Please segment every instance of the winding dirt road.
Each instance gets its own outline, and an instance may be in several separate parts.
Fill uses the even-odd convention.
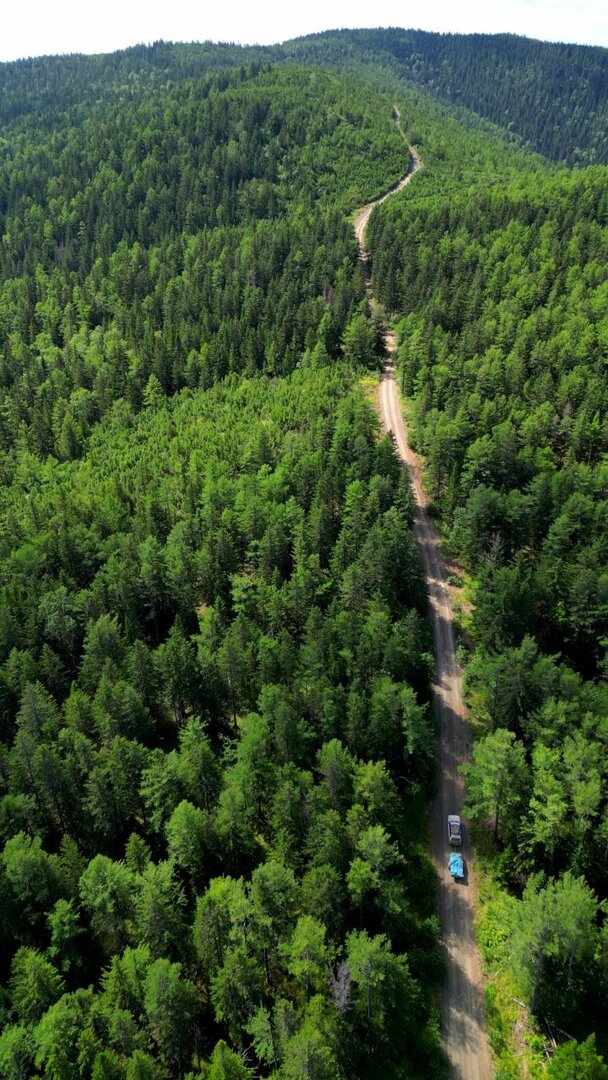
[[[439,878],[438,903],[446,965],[446,977],[442,994],[442,1038],[450,1069],[450,1076],[456,1080],[489,1080],[493,1073],[484,1026],[480,957],[476,946],[473,912],[474,880],[472,857],[466,831],[463,846],[467,875],[465,884],[454,884],[448,870],[447,815],[461,812],[465,789],[458,768],[468,759],[470,742],[462,695],[462,676],[456,657],[452,611],[448,582],[449,573],[442,554],[438,534],[427,512],[427,500],[422,486],[420,463],[408,444],[395,377],[395,335],[390,331],[386,336],[387,356],[379,389],[378,404],[384,429],[393,433],[399,455],[408,468],[415,497],[414,535],[422,562],[429,596],[429,614],[435,647],[434,704],[438,728],[438,793],[431,810],[432,856]],[[422,165],[413,147],[408,147],[413,161],[408,174],[384,196],[356,212],[355,225],[363,264],[368,263],[363,234],[373,208],[405,186]]]

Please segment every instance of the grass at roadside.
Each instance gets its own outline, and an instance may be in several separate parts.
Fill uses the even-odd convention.
[[[495,1080],[542,1080],[546,1075],[546,1057],[543,1039],[538,1035],[526,1005],[519,999],[517,986],[509,967],[510,928],[515,901],[501,885],[496,872],[495,854],[490,836],[486,831],[474,830],[473,836],[478,894],[475,916],[477,936],[484,969],[486,1015],[488,1036],[494,1057]],[[466,666],[473,649],[472,624],[474,577],[458,565],[450,544],[450,537],[436,504],[428,506],[440,536],[444,554],[448,564],[453,564],[449,582],[453,610],[458,659],[465,672],[465,687],[470,726],[474,739],[483,733],[476,701],[466,683]],[[402,411],[407,425],[409,403],[400,395]]]
[[[513,907],[516,902],[501,886],[494,873],[493,856],[489,836],[476,830],[474,834],[478,893],[476,920],[478,942],[484,966],[486,1011],[488,1036],[495,1058],[496,1069],[495,1080],[542,1080],[546,1075],[547,1060],[544,1041],[537,1031],[526,1005],[519,998],[517,986],[509,969],[510,929]]]
[[[359,379],[359,385],[361,386],[365,400],[374,408],[376,407],[376,398],[377,390],[380,379],[379,374],[368,374]]]

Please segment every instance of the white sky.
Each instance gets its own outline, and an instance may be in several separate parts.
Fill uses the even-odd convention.
[[[162,38],[169,41],[228,41],[269,44],[317,31],[345,27],[394,26],[438,31],[499,33],[510,32],[541,39],[608,46],[608,0],[492,0],[377,0],[371,4],[362,0],[303,0],[279,0],[278,7],[266,0],[235,0],[223,3],[219,0],[108,0],[88,4],[85,0],[5,0],[0,25],[0,61],[19,57],[74,52],[105,52]]]

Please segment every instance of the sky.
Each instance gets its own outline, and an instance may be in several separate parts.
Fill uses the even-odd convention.
[[[306,0],[302,3],[286,0],[259,0],[197,0],[107,0],[91,3],[81,0],[11,0],[5,5],[0,26],[0,61],[29,56],[76,52],[108,52],[142,42],[148,43],[162,38],[168,41],[231,41],[246,44],[271,44],[325,29],[390,26],[448,32],[515,33],[539,39],[608,46],[608,0],[426,0],[349,0]]]

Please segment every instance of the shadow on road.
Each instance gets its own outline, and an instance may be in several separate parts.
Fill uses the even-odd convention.
[[[438,903],[446,965],[446,977],[442,995],[442,1034],[450,1075],[457,1080],[489,1080],[492,1070],[484,1026],[480,957],[476,949],[473,912],[474,878],[468,868],[470,853],[466,830],[462,847],[466,870],[465,882],[458,884],[452,880],[448,867],[447,814],[461,812],[464,795],[463,779],[458,767],[468,760],[470,744],[461,690],[461,674],[456,655],[448,572],[443,558],[438,532],[427,511],[428,499],[423,485],[421,463],[409,446],[395,380],[396,335],[390,330],[385,335],[386,358],[379,389],[379,408],[383,429],[393,437],[397,455],[407,468],[415,502],[412,526],[424,571],[435,654],[434,709],[437,721],[437,794],[430,811],[433,860],[438,878]],[[362,208],[355,217],[355,227],[366,274],[368,294],[371,298],[364,228],[375,205],[389,197],[391,192]],[[410,172],[397,187],[404,186],[421,164],[411,146],[412,164]]]

